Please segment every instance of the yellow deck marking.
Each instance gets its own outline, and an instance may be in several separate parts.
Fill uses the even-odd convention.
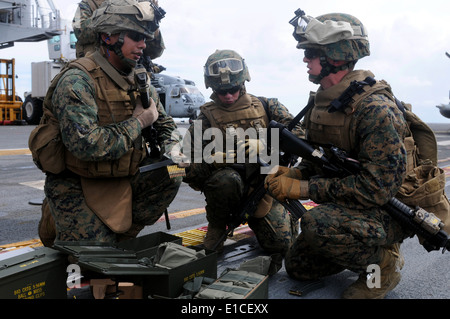
[[[444,170],[446,176],[449,176],[450,174],[450,166],[445,167],[441,168]]]
[[[207,230],[207,226],[206,226],[195,229],[193,229],[178,233],[172,234],[182,238],[182,244],[186,246],[193,245],[197,245],[202,243]],[[31,248],[42,246],[41,240],[37,239],[32,239],[32,240],[13,243],[11,244],[0,245],[0,252],[12,250],[27,247],[33,247]],[[198,208],[189,210],[176,212],[169,214],[169,219],[174,219],[183,218],[204,213],[205,213],[205,208]],[[250,236],[254,236],[251,230],[246,224],[235,229],[233,237],[231,237],[232,240],[237,241]],[[307,210],[317,205],[312,202],[307,202],[303,204]],[[162,217],[157,221],[164,221],[164,217]]]
[[[43,246],[40,240],[38,239],[33,239],[31,240],[23,241],[10,244],[6,244],[0,245],[0,252],[9,251],[10,251],[22,248],[27,247],[33,248]]]
[[[13,155],[30,155],[31,153],[31,152],[28,148],[26,149],[6,149],[0,150],[0,156]]]
[[[169,214],[169,219],[176,219],[188,217],[200,214],[205,213],[205,208],[196,208],[198,209],[193,209],[189,210],[176,212],[172,213]],[[161,221],[164,220],[164,216],[163,216],[157,221]]]

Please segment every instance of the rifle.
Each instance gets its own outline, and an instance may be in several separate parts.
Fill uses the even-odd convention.
[[[351,158],[342,150],[334,146],[330,146],[331,156],[327,157],[324,152],[311,146],[308,142],[297,137],[293,134],[281,124],[271,120],[269,127],[271,129],[278,129],[280,138],[280,148],[285,151],[303,158],[319,165],[322,169],[325,176],[341,178],[358,173],[360,169],[360,163],[356,160]],[[391,198],[383,207],[387,212],[405,228],[424,239],[423,247],[429,252],[443,248],[442,253],[444,253],[446,249],[450,249],[450,239],[448,235],[442,228],[442,221],[432,213],[425,210],[420,207],[411,208],[395,198]]]
[[[138,64],[135,69],[135,80],[138,90],[140,94],[140,98],[144,109],[147,109],[150,105],[149,87],[147,79],[148,79],[147,69],[142,65]],[[151,125],[142,131],[142,135],[149,144],[150,150],[149,156],[156,158],[160,156],[160,152],[157,141],[157,132],[155,128]]]
[[[144,109],[150,108],[149,86],[147,81],[148,77],[147,70],[142,64],[138,64],[135,69],[135,80],[137,87],[140,94],[140,98]],[[147,156],[156,158],[160,156],[160,150],[158,146],[157,139],[157,131],[152,125],[142,130],[142,135],[145,140],[149,143],[150,149],[149,153],[146,145]],[[171,229],[167,207],[164,212],[166,224],[167,229]]]
[[[221,236],[221,237],[212,248],[212,250],[216,250],[220,243],[222,243],[228,236],[232,236],[234,229],[238,227],[245,222],[251,217],[255,214],[258,204],[263,198],[267,192],[264,186],[264,182],[265,178],[264,177],[260,183],[257,186],[251,193],[249,196],[244,196],[244,197],[240,204],[240,208],[238,210],[239,214],[234,214],[227,224],[227,229],[224,235]],[[306,208],[297,200],[287,200],[280,203],[292,214],[299,219],[307,212]],[[262,166],[268,166],[268,164],[263,162],[258,158],[258,163]]]

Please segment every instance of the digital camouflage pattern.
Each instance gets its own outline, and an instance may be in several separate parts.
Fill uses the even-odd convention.
[[[248,183],[237,170],[230,167],[212,171],[214,172],[206,179],[203,189],[206,200],[206,216],[210,227],[225,229],[228,222],[234,214],[239,213],[239,206],[244,194],[245,187]],[[263,218],[249,218],[248,225],[253,231],[261,247],[268,253],[280,253],[284,255],[295,239],[298,229],[298,224],[284,208],[280,203],[274,201],[269,213]]]
[[[96,102],[96,89],[91,77],[79,69],[74,68],[67,71],[62,76],[52,96],[52,102],[53,112],[56,116],[60,124],[62,141],[69,151],[75,156],[83,160],[91,161],[112,160],[119,158],[134,146],[135,141],[140,139],[141,130],[137,119],[131,116],[123,121],[103,126],[98,125],[98,110]],[[45,185],[45,193],[55,221],[59,240],[85,240],[112,241],[119,240],[125,236],[115,234],[87,207],[81,187],[80,177],[70,172],[66,172],[58,175],[48,174]],[[130,178],[133,191],[133,226],[127,235],[133,237],[146,225],[151,225],[159,218],[174,198],[181,183],[181,178],[170,179],[167,171],[159,170],[143,174],[138,173]],[[159,114],[159,118],[153,125],[157,132],[157,139],[161,146],[162,152],[169,151],[179,140],[180,136],[176,134],[176,126],[172,118],[166,115],[155,89],[151,86],[151,95],[156,102]],[[147,158],[141,165],[158,160]]]
[[[205,69],[211,64],[217,61],[226,59],[231,58],[242,60],[244,65],[244,70],[237,74],[229,74],[230,83],[226,84],[222,83],[221,76],[207,76],[205,72],[205,82],[206,88],[210,87],[214,90],[222,89],[227,89],[238,86],[243,85],[246,81],[250,81],[251,79],[247,65],[245,64],[245,60],[236,52],[232,50],[218,50],[209,56],[205,64]]]
[[[409,236],[381,207],[397,193],[405,177],[407,155],[403,141],[407,131],[407,125],[401,112],[393,101],[383,94],[374,93],[365,98],[353,112],[349,112],[346,116],[351,119],[348,125],[341,128],[342,132],[350,132],[350,139],[354,141],[352,149],[346,149],[351,156],[361,163],[361,173],[343,178],[329,178],[316,176],[320,170],[311,163],[303,161],[299,167],[303,179],[309,179],[309,194],[311,199],[320,205],[308,211],[300,222],[302,231],[286,258],[286,268],[297,279],[309,279],[331,274],[347,268],[359,272],[365,272],[368,265],[379,263],[381,256],[381,247],[386,247],[398,242]],[[316,95],[316,107],[327,107],[332,100],[340,96],[350,83],[349,79],[363,80],[368,72],[352,71],[340,83],[326,90],[319,89]],[[307,129],[306,134],[311,143],[329,143],[327,136],[340,136],[329,120],[330,125],[324,125],[319,135]],[[334,146],[341,147],[347,142],[333,139]],[[304,125],[308,128],[311,119],[307,116]],[[330,118],[343,115],[338,113],[331,113]]]
[[[286,270],[290,276],[299,280],[314,280],[338,273],[346,269],[359,273],[366,273],[368,265],[381,263],[381,248],[389,248],[392,243],[398,243],[407,237],[402,227],[385,212],[378,208],[359,210],[352,209],[328,202],[309,210],[301,219],[301,230],[300,234],[286,255],[285,260]]]
[[[325,45],[321,45],[314,43],[312,43],[303,38],[298,44],[297,48],[301,49],[314,48],[323,51],[328,58],[338,61],[355,61],[370,55],[370,46],[366,29],[360,20],[353,16],[348,14],[338,13],[332,13],[319,16],[317,20],[324,22],[327,20],[336,21],[342,21],[350,23],[354,27],[358,27],[365,39],[351,39],[338,41],[338,42]]]
[[[112,160],[119,158],[131,148],[141,132],[137,119],[131,116],[126,120],[105,126],[96,126],[98,119],[95,95],[95,88],[90,76],[78,69],[72,69],[67,71],[60,80],[52,98],[53,111],[60,123],[63,142],[70,152],[80,159],[97,161],[101,159]],[[176,130],[176,125],[173,119],[165,112],[155,88],[150,86],[151,97],[156,103],[159,115],[158,120],[152,125],[158,131],[157,138],[163,152],[167,152],[178,142],[180,137]]]
[[[44,190],[54,219],[56,223],[57,235],[57,240],[67,241],[92,240],[103,242],[115,242],[136,237],[139,232],[147,225],[152,225],[159,219],[175,197],[181,183],[181,177],[169,178],[166,168],[162,168],[151,172],[139,173],[132,177],[131,182],[133,194],[133,204],[132,209],[133,223],[129,231],[122,234],[117,234],[107,227],[87,205],[83,193],[79,176],[73,175],[59,175],[47,174]],[[146,165],[152,163],[156,159],[147,159],[141,164]]]
[[[89,28],[88,27],[92,22],[91,18],[93,11],[105,0],[98,0],[93,3],[93,6],[91,6],[89,0],[83,0],[79,2],[78,7],[72,22],[72,26],[77,40],[76,45],[77,57],[82,57],[88,52],[94,50],[99,41],[98,34]]]
[[[213,164],[204,163],[195,163],[193,158],[195,145],[194,143],[195,139],[194,126],[192,124],[188,130],[188,134],[192,137],[191,142],[191,153],[192,157],[190,166],[187,172],[187,175],[184,180],[194,189],[203,191],[203,186],[206,180],[216,169]],[[267,103],[270,115],[270,119],[287,126],[292,121],[293,117],[286,107],[275,98],[260,97]],[[204,136],[204,132],[212,127],[211,123],[203,113],[200,113],[197,119],[198,123],[201,123],[202,131],[202,137]],[[298,124],[292,131],[297,137],[304,137],[303,129]],[[202,150],[212,141],[202,139]],[[211,96],[215,103],[221,103],[214,93]],[[247,94],[245,87],[241,90],[241,94]]]
[[[256,179],[245,179],[249,172],[260,168],[254,164],[248,164],[246,168],[247,172],[235,169],[230,166],[218,169],[212,164],[204,163],[195,163],[193,157],[184,179],[193,189],[202,191],[206,198],[206,216],[209,223],[215,227],[224,228],[231,215],[238,212],[238,206],[244,195],[244,189],[250,185],[254,186],[264,176],[260,176]],[[296,238],[298,231],[298,224],[284,208],[281,204],[275,201],[268,214],[263,218],[251,218],[248,223],[262,248],[268,252],[273,253],[277,252],[284,254]],[[276,98],[263,98],[269,107],[270,118],[288,126],[293,117],[285,107]],[[196,120],[202,122],[202,137],[207,129],[211,128],[211,124],[202,112]],[[193,124],[188,131],[192,139],[191,149],[193,150],[195,137]],[[303,137],[303,130],[298,126],[292,131],[299,137]],[[202,139],[202,149],[211,142]],[[217,97],[214,93],[211,97],[218,103]],[[242,94],[246,94],[244,86]]]
[[[124,31],[133,31],[143,34],[151,39],[154,38],[154,33],[158,27],[156,23],[153,9],[149,6],[147,1],[141,2],[133,0],[105,0],[92,14],[92,23],[86,26],[97,33],[103,32],[104,33],[115,34]]]
[[[76,45],[77,57],[85,56],[86,53],[94,50],[99,41],[98,34],[94,29],[90,27],[92,23],[92,14],[95,8],[89,4],[91,2],[87,0],[82,0],[79,4],[75,15],[73,19],[73,28],[77,41]],[[151,39],[146,41],[146,48],[143,53],[152,59],[156,59],[162,55],[165,49],[164,41],[159,27],[151,36]],[[94,4],[98,7],[106,0],[95,0]]]

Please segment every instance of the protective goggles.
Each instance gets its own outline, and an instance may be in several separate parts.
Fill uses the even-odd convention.
[[[217,61],[212,63],[208,66],[205,66],[205,75],[210,76],[220,76],[221,72],[225,72],[227,71],[232,74],[236,74],[242,72],[244,69],[244,65],[242,60],[233,58],[228,58],[230,59],[225,59]]]

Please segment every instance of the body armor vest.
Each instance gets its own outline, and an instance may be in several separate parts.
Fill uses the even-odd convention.
[[[373,94],[380,94],[386,96],[394,103],[396,102],[389,85],[384,80],[376,82],[370,86],[365,86],[363,91],[357,94],[353,95],[349,103],[345,105],[338,111],[331,113],[329,112],[332,99],[320,97],[320,93],[316,98],[315,105],[305,116],[310,120],[305,122],[307,138],[314,143],[318,143],[324,141],[344,150],[352,157],[357,156],[353,153],[357,146],[355,141],[356,133],[354,130],[357,125],[353,125],[354,118],[353,113],[367,97]],[[417,149],[411,132],[408,133],[404,141],[408,156],[407,160],[408,164],[407,171],[410,171],[417,166]]]
[[[260,100],[256,97],[248,94],[244,94],[239,98],[237,102],[228,108],[221,106],[214,102],[207,103],[201,107],[201,111],[207,118],[213,127],[219,128],[225,135],[234,129],[241,128],[245,130],[249,128],[255,128],[258,133],[264,128],[268,127],[269,120],[265,109]]]
[[[266,109],[261,101],[255,96],[247,94],[243,94],[231,107],[224,107],[214,102],[207,103],[200,108],[202,113],[207,117],[212,127],[218,128],[222,131],[225,143],[227,135],[232,137],[236,136],[236,129],[239,128],[245,130],[253,128],[257,136],[249,138],[259,138],[263,137],[263,129],[268,128],[269,118]],[[262,218],[268,214],[272,206],[273,199],[270,195],[266,194],[258,204],[257,208],[253,216],[256,218]],[[259,170],[259,165],[247,164],[244,172],[240,172],[241,176],[252,184],[255,182],[253,173]],[[249,191],[249,185],[247,185],[245,192]]]
[[[395,98],[388,83],[384,81],[375,81],[369,85],[365,85],[362,91],[351,95],[351,99],[347,99],[348,103],[344,103],[338,112],[330,113],[330,107],[334,100],[316,97],[316,105],[307,113],[306,117],[310,121],[306,121],[307,135],[309,141],[316,142],[326,141],[346,151],[353,158],[356,154],[351,153],[356,149],[356,132],[352,131],[354,118],[352,115],[357,108],[361,107],[367,97],[372,94],[384,95],[395,104],[404,117],[407,124],[407,131],[403,142],[407,153],[407,159],[406,176],[398,193],[394,196],[410,207],[420,207],[426,211],[434,214],[437,218],[433,217],[434,223],[443,222],[442,230],[448,234],[450,230],[450,203],[445,193],[445,172],[437,166],[437,144],[433,131],[411,111],[411,105],[401,102]],[[429,252],[437,247],[430,247],[419,234],[419,240]]]
[[[353,114],[355,111],[367,97],[373,94],[380,94],[385,96],[396,104],[396,100],[388,83],[383,80],[365,86],[361,92],[352,96],[348,104],[343,105],[340,111],[330,113],[329,111],[332,100],[327,98],[316,97],[316,105],[307,113],[306,118],[310,117],[308,122],[306,120],[307,138],[313,142],[325,141],[346,151],[351,157],[355,157],[354,151],[356,147],[356,143],[355,139],[356,135]],[[411,131],[408,126],[408,131],[405,137],[404,142],[407,153],[407,172],[412,171],[418,164],[418,152],[415,140]]]
[[[131,117],[135,106],[131,103],[131,99],[127,91],[119,87],[111,77],[107,75],[91,56],[77,59],[69,65],[69,68],[77,67],[83,70],[93,78],[95,84],[96,100],[98,111],[98,124],[102,126],[123,121]],[[126,153],[118,160],[98,161],[84,161],[77,158],[66,149],[65,154],[66,168],[81,176],[91,178],[106,177],[122,177],[134,175],[138,170],[139,164],[145,156],[145,151],[142,138],[136,141],[135,146]],[[130,80],[126,79],[131,85]],[[117,72],[116,76],[120,76]]]

